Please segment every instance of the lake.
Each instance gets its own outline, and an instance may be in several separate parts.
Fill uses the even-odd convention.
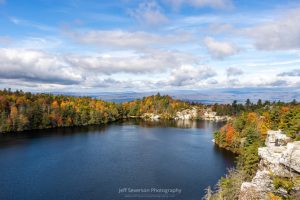
[[[207,186],[216,184],[220,177],[226,173],[226,169],[234,166],[234,154],[218,148],[212,144],[213,132],[224,124],[220,122],[198,121],[170,121],[148,122],[137,120],[127,120],[123,122],[117,122],[106,125],[96,126],[64,128],[30,131],[12,134],[0,134],[0,199],[33,200],[37,199],[56,200],[73,199],[105,200],[126,199],[157,199],[161,198],[191,200],[201,199]]]

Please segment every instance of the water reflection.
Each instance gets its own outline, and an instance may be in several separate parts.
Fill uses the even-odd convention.
[[[105,124],[101,125],[86,126],[68,127],[64,127],[47,129],[35,130],[30,130],[21,132],[17,132],[5,133],[0,134],[0,148],[2,147],[19,144],[26,143],[26,140],[30,140],[37,139],[45,137],[56,137],[56,138],[70,135],[79,134],[92,134],[105,133],[106,130],[109,126],[109,124]]]
[[[138,125],[144,127],[150,128],[157,127],[165,127],[182,128],[191,129],[191,128],[195,129],[208,128],[219,128],[224,125],[224,122],[212,122],[201,120],[148,120],[134,119],[130,119],[128,120],[124,120],[123,124],[124,123],[128,125]]]
[[[216,148],[211,141],[213,136],[212,131],[220,127],[222,123],[203,121],[169,121],[165,120],[159,121],[125,120],[106,125],[29,131],[21,133],[5,134],[0,135],[0,199],[32,200],[36,199],[55,200],[76,199],[106,200],[119,199],[128,199],[118,193],[120,187],[141,188],[182,188],[182,194],[171,199],[180,200],[201,199],[207,186],[216,184],[219,178],[225,174],[227,168],[233,166],[234,155],[229,152]]]
[[[21,132],[5,133],[0,134],[0,148],[4,146],[14,145],[21,144],[29,140],[41,138],[46,137],[62,137],[70,135],[79,134],[94,134],[105,133],[107,129],[112,125],[122,126],[127,125],[135,125],[147,128],[153,128],[158,127],[163,128],[170,127],[174,128],[193,129],[211,129],[215,130],[218,129],[224,125],[224,122],[213,122],[201,120],[153,120],[131,119],[125,119],[120,121],[119,121],[108,124],[94,125],[88,126],[66,127],[48,129],[36,130],[25,131]]]

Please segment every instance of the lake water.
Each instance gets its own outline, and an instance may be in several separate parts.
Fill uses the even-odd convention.
[[[226,169],[234,165],[234,155],[218,148],[212,143],[213,131],[224,125],[220,123],[203,121],[177,121],[146,122],[138,120],[131,120],[102,126],[66,128],[32,131],[21,133],[0,135],[0,199],[33,200],[87,199],[92,200],[139,199],[162,199],[160,198],[191,200],[201,199],[204,194],[204,189],[209,185],[214,186],[220,177],[225,174]]]

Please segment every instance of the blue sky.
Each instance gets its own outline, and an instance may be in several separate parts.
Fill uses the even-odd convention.
[[[294,88],[300,86],[300,0],[270,0],[266,1],[230,0],[119,0],[106,1],[84,0],[0,0],[0,88],[23,89],[27,91],[90,91],[94,92],[109,91],[142,91],[165,90],[184,90],[210,88],[238,88],[251,87],[256,88],[267,87],[274,88],[279,87]]]

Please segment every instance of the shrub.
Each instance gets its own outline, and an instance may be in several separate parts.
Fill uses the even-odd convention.
[[[277,189],[281,187],[287,191],[289,194],[290,192],[294,186],[294,182],[293,184],[292,180],[288,179],[289,178],[277,177],[277,176],[273,178],[273,182],[275,189]]]

